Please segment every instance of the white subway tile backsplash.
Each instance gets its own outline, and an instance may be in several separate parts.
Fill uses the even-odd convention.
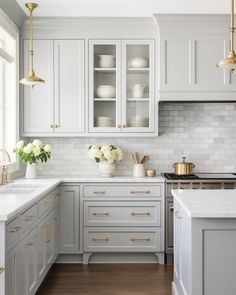
[[[173,171],[172,164],[177,161],[181,160],[181,156],[187,156],[189,161],[194,162],[196,166],[195,171],[206,172],[236,172],[236,103],[161,103],[159,107],[159,137],[151,138],[47,138],[43,138],[44,141],[53,145],[53,152],[52,159],[47,163],[39,166],[39,175],[98,175],[99,173],[95,163],[88,158],[87,151],[89,145],[99,143],[110,143],[119,144],[124,150],[126,154],[124,160],[118,164],[116,175],[132,175],[132,166],[131,153],[136,152],[148,154],[151,158],[145,167],[155,168],[159,174],[164,171]]]

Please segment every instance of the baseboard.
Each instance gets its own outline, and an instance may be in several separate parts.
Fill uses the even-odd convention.
[[[95,253],[89,258],[89,263],[93,264],[106,263],[158,263],[158,260],[154,253]],[[81,254],[60,254],[55,262],[56,263],[82,263],[83,261],[83,255]]]

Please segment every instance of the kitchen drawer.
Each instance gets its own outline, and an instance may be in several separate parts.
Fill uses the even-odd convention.
[[[84,188],[84,197],[161,197],[161,186],[159,185],[117,185],[113,186],[107,185],[85,185]]]
[[[11,244],[15,245],[12,243],[15,242],[20,238],[20,237],[23,232],[23,228],[21,219],[22,218],[18,217],[12,221],[8,224],[7,223],[6,230],[6,248],[8,249]]]
[[[39,201],[38,206],[38,217],[40,217],[54,207],[59,201],[60,193],[59,194],[59,189],[55,189],[54,191],[49,194],[41,200]]]
[[[84,228],[84,251],[87,252],[157,252],[161,251],[160,228],[113,228]]]
[[[23,230],[27,230],[30,226],[36,223],[37,219],[37,204],[35,205],[23,213],[22,213],[20,217],[22,226],[23,228]]]
[[[125,202],[127,201],[119,202],[111,202],[107,201],[101,202],[96,202],[84,201],[84,222],[85,226],[161,226],[161,201],[153,202]]]

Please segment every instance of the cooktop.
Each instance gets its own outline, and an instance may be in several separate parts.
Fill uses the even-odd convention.
[[[236,173],[199,173],[188,175],[179,175],[172,173],[164,173],[164,175],[167,179],[172,180],[188,180],[207,179],[212,180],[221,179],[236,180]]]

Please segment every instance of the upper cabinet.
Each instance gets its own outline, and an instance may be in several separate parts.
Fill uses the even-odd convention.
[[[32,88],[25,86],[24,88],[23,103],[24,107],[23,112],[23,135],[27,136],[36,135],[79,135],[85,132],[85,113],[84,108],[85,104],[84,65],[84,40],[34,40],[34,66],[39,76],[45,78],[45,83]],[[24,72],[27,73],[28,69],[28,49],[29,43],[27,39],[24,43]]]
[[[158,77],[159,101],[213,101],[236,100],[236,84],[235,73],[230,73],[216,67],[217,62],[223,59],[229,50],[229,39],[228,24],[229,20],[228,16],[210,15],[195,15],[191,16],[187,15],[155,15],[159,33],[159,45],[158,56],[159,72]]]
[[[155,132],[155,106],[154,71],[154,40],[90,40],[89,45],[89,133],[133,133],[139,133],[150,134]]]

